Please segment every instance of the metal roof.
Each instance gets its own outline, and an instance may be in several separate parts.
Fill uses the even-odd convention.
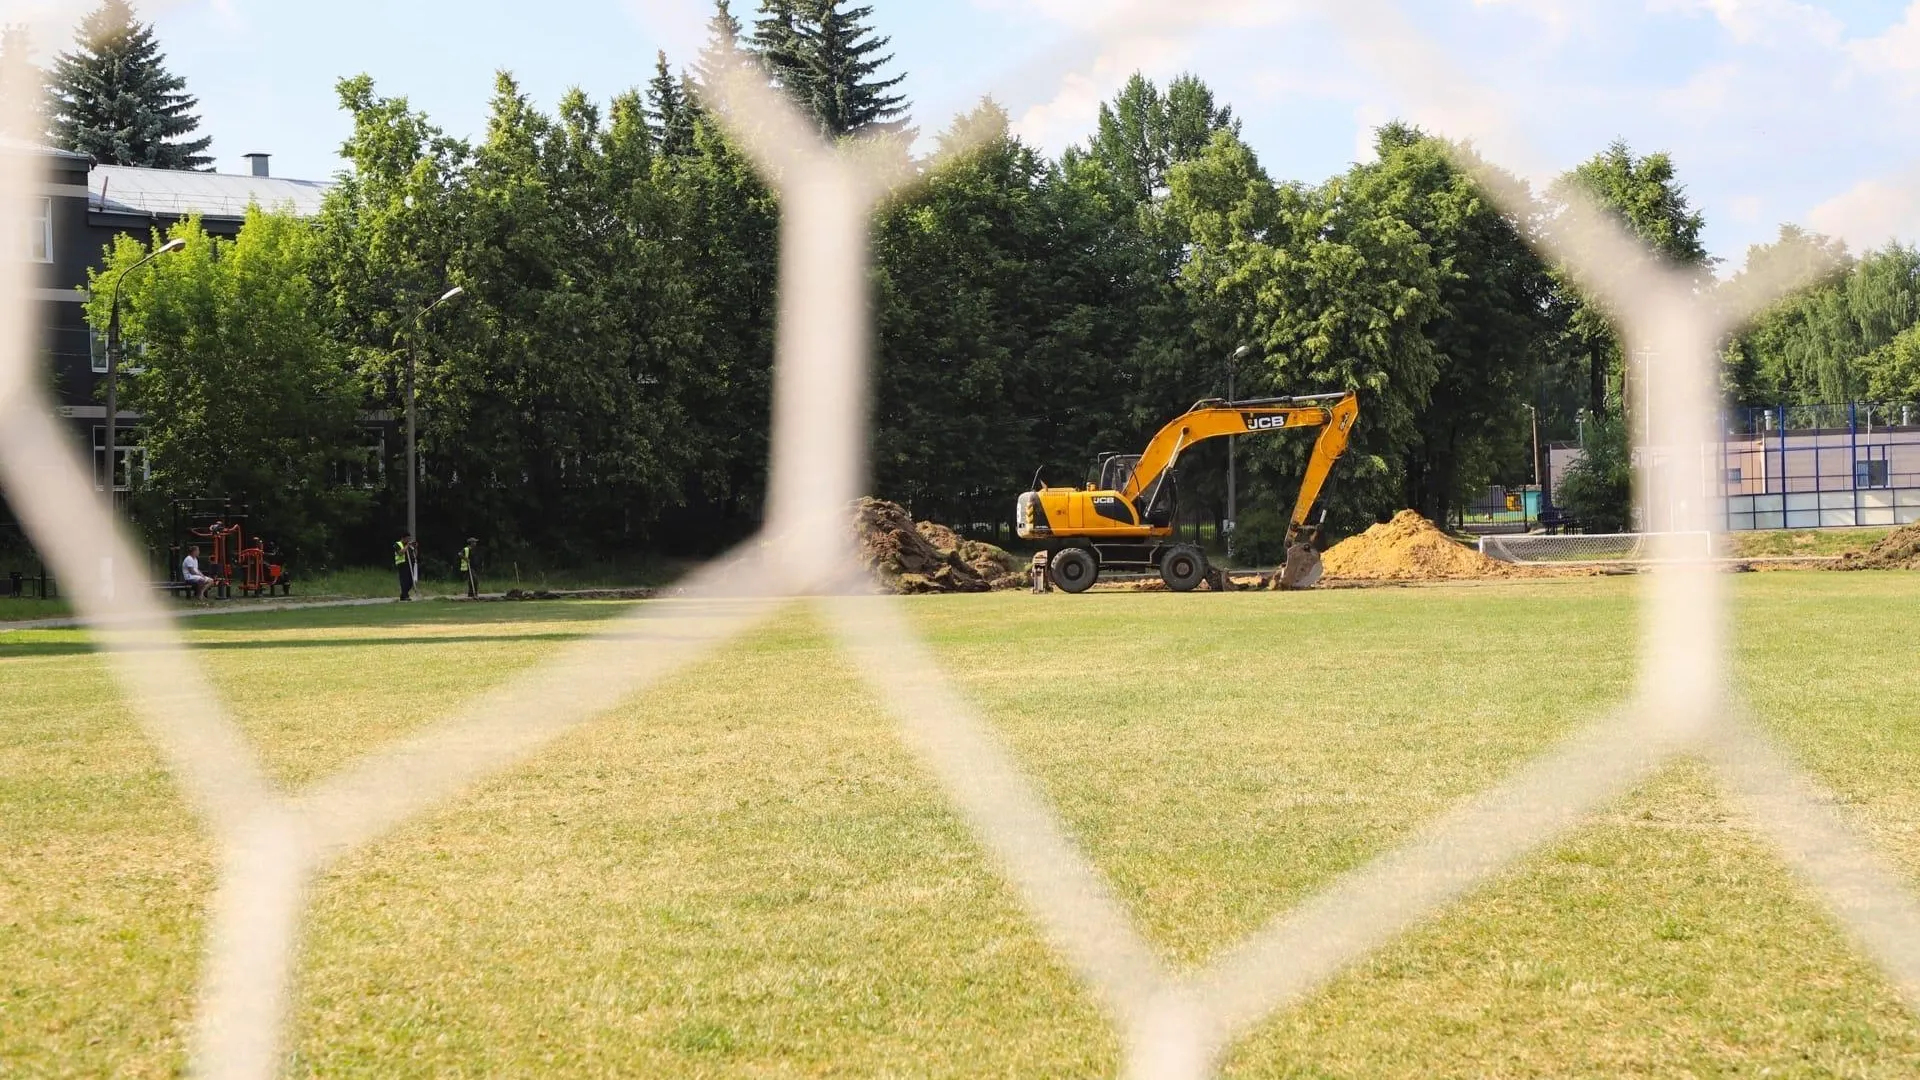
[[[0,151],[11,153],[27,153],[71,160],[90,161],[88,156],[30,141],[8,136],[0,136]]]
[[[267,210],[289,210],[300,217],[318,214],[324,197],[334,184],[326,182],[187,171],[96,165],[89,172],[89,208],[96,211],[152,216],[181,217],[196,214],[206,217],[241,218],[253,203]]]

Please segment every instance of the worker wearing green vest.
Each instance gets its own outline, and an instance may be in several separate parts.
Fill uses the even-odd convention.
[[[411,533],[404,533],[394,546],[394,559],[400,592],[400,600],[404,602],[411,600],[413,591],[416,585],[416,572],[417,550]]]
[[[477,599],[479,595],[476,555],[476,549],[479,543],[478,538],[469,538],[459,555],[459,566],[467,582],[467,595],[469,599]]]

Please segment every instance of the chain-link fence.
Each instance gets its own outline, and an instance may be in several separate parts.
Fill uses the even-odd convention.
[[[1708,759],[1759,827],[1916,1007],[1920,1007],[1920,905],[1809,781],[1729,701],[1721,579],[1697,543],[1660,551],[1644,592],[1637,691],[1628,705],[1588,726],[1517,773],[1424,826],[1402,846],[1336,881],[1197,970],[1171,970],[1004,744],[947,678],[897,601],[862,594],[842,510],[864,487],[869,395],[868,219],[879,198],[912,178],[882,171],[858,146],[829,146],[753,72],[737,71],[715,85],[713,105],[783,200],[770,510],[762,537],[691,576],[685,605],[640,608],[385,751],[301,792],[279,790],[141,574],[144,560],[115,528],[39,390],[24,310],[33,286],[25,263],[0,261],[5,337],[0,346],[0,483],[60,578],[106,585],[70,591],[121,688],[219,844],[220,867],[192,1057],[198,1076],[256,1080],[276,1073],[308,886],[322,870],[732,640],[792,597],[810,597],[1049,942],[1090,989],[1120,1033],[1129,1076],[1206,1077],[1236,1038],[1685,752]],[[1646,436],[1654,447],[1704,447],[1718,435],[1715,342],[1737,320],[1797,283],[1789,278],[1749,283],[1742,311],[1711,305],[1594,207],[1576,203],[1548,236],[1548,252],[1612,312],[1632,355],[1654,356],[1641,382],[1660,403]],[[1526,151],[1500,96],[1457,67],[1388,0],[1346,0],[1321,6],[1374,71],[1496,157]],[[1135,40],[1184,35],[1217,22],[1256,27],[1271,3],[1119,4],[1097,34]],[[1675,507],[1674,533],[1714,529],[1705,499],[1707,454],[1676,451],[1640,477],[1647,500]],[[13,200],[40,184],[28,156],[0,155],[0,191]],[[1479,173],[1493,197],[1517,209],[1524,197],[1503,174]]]

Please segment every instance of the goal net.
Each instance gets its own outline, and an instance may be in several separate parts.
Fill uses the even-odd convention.
[[[1710,558],[1716,554],[1711,532],[1691,532],[1552,535],[1548,534],[1490,535],[1479,539],[1479,551],[1492,558],[1511,563],[1607,563],[1630,564]]]

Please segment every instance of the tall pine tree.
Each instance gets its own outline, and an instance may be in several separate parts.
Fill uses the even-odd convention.
[[[206,170],[213,162],[206,154],[211,138],[189,138],[198,129],[197,100],[184,92],[185,80],[168,72],[151,26],[138,23],[128,0],[105,0],[78,28],[75,51],[58,56],[50,75],[51,134],[62,147],[94,157],[99,163],[183,170]]]
[[[799,101],[807,96],[808,80],[799,54],[798,29],[800,19],[799,0],[763,0],[749,43],[751,53],[764,66],[776,85],[785,89]]]
[[[877,37],[866,23],[874,9],[867,5],[843,10],[844,0],[814,0],[813,11],[796,28],[800,54],[811,78],[811,105],[824,133],[835,137],[872,132],[899,132],[906,126],[907,98],[890,92],[904,81],[904,76],[880,77],[881,70],[893,61],[893,55],[875,56],[891,42],[889,37]]]
[[[694,122],[691,103],[688,99],[682,81],[675,78],[670,70],[664,50],[657,52],[656,74],[649,84],[648,97],[650,124],[655,145],[664,156],[680,156],[692,151]]]
[[[696,87],[704,92],[724,73],[739,63],[742,51],[742,22],[732,14],[728,0],[715,0],[715,12],[708,22],[709,38],[693,65],[692,78]]]
[[[756,22],[752,48],[776,83],[815,118],[823,135],[833,138],[870,133],[898,133],[906,128],[907,98],[891,92],[904,81],[904,76],[883,77],[880,72],[894,60],[892,54],[878,55],[891,39],[877,36],[868,24],[874,9],[870,6],[846,7],[846,0],[763,0],[761,16]]]
[[[23,26],[0,26],[0,135],[27,142],[40,142],[46,138],[45,103],[45,75],[33,64],[30,32]]]

